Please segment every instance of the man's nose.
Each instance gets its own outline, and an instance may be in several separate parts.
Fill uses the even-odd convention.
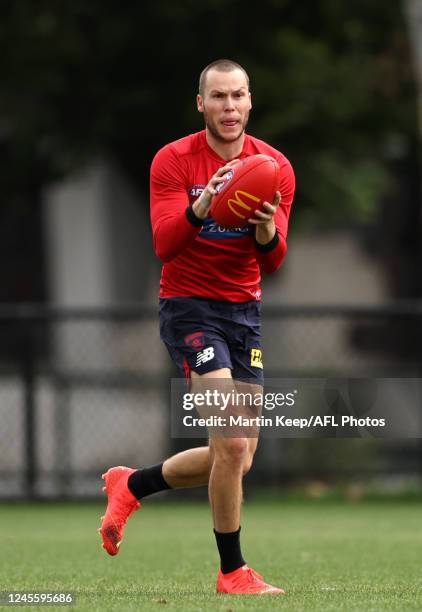
[[[231,96],[227,96],[226,100],[225,109],[226,110],[233,110],[235,109],[234,100]]]

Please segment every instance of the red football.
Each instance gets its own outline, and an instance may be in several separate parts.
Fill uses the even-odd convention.
[[[211,215],[219,225],[230,228],[248,225],[248,219],[254,215],[255,210],[260,209],[264,201],[272,202],[279,185],[279,167],[275,159],[267,155],[257,154],[246,158],[233,165],[229,171],[223,176],[224,181],[217,186],[217,193],[213,198],[211,209]]]

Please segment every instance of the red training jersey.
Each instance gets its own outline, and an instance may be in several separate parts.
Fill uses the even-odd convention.
[[[254,154],[266,154],[276,159],[280,168],[280,185],[281,201],[275,216],[277,234],[269,245],[259,245],[255,240],[255,226],[230,229],[219,226],[210,216],[199,225],[192,223],[191,216],[186,214],[186,210],[199,196],[215,172],[227,163],[207,143],[205,130],[165,145],[154,157],[151,168],[150,189],[151,219],[155,252],[163,262],[160,286],[160,297],[201,297],[232,302],[242,302],[261,299],[260,278],[260,270],[272,274],[281,264],[287,250],[286,242],[289,217],[295,189],[295,179],[291,164],[284,155],[266,143],[246,134],[239,160]]]

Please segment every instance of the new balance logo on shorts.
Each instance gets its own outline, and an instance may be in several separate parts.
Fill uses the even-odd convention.
[[[214,352],[214,347],[208,347],[203,350],[197,353],[196,366],[197,367],[213,359],[215,355]]]

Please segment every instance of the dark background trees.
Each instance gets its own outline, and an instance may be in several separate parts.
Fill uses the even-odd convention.
[[[149,163],[155,151],[166,142],[203,127],[194,105],[198,73],[209,61],[228,56],[242,63],[251,74],[254,106],[249,131],[279,147],[293,162],[298,180],[296,226],[322,229],[335,225],[371,228],[367,244],[381,255],[385,248],[387,269],[398,269],[394,254],[400,252],[400,266],[416,268],[405,283],[391,281],[392,295],[420,295],[421,288],[415,278],[420,262],[420,230],[419,165],[417,161],[416,96],[405,23],[400,3],[362,0],[349,3],[326,0],[305,4],[287,0],[264,0],[247,6],[239,0],[128,2],[123,3],[107,0],[75,0],[66,3],[49,0],[6,0],[0,4],[0,120],[2,243],[5,251],[16,229],[28,223],[42,188],[99,155],[114,159],[142,193],[147,194]]]

